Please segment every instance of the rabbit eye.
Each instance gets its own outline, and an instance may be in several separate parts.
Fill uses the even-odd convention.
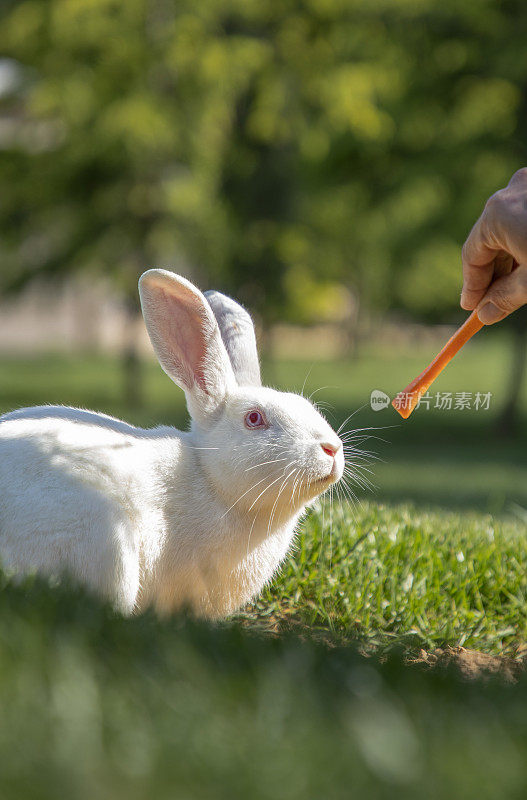
[[[260,428],[266,426],[266,421],[263,415],[259,410],[253,410],[248,412],[245,416],[244,420],[246,428]]]

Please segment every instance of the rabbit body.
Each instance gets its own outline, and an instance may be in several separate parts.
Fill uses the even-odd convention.
[[[221,617],[246,603],[271,578],[288,549],[299,513],[294,515],[267,536],[267,521],[252,528],[252,549],[246,550],[253,517],[235,508],[229,510],[213,492],[200,464],[200,452],[195,446],[192,432],[185,433],[169,427],[143,430],[99,414],[61,407],[46,407],[21,410],[0,419],[0,484],[3,488],[0,504],[0,557],[6,570],[52,574],[67,572],[126,613],[152,606],[163,613],[185,606],[201,616]]]
[[[302,397],[261,387],[252,322],[243,308],[218,293],[207,299],[187,281],[163,270],[151,270],[142,277],[143,312],[156,353],[165,371],[184,389],[192,419],[191,429],[185,433],[170,427],[143,430],[102,414],[65,407],[47,406],[17,410],[0,418],[0,561],[6,569],[22,574],[34,571],[48,575],[67,573],[127,614],[152,606],[163,614],[185,606],[197,615],[212,618],[224,616],[247,602],[270,580],[290,546],[296,524],[307,503],[341,477],[343,466],[341,442],[315,408]]]

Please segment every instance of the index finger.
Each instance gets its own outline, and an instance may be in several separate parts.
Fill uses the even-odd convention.
[[[463,279],[463,285],[461,297],[461,307],[467,310],[473,310],[484,296],[493,279],[495,258],[500,251],[496,247],[489,244],[484,231],[484,213],[474,225],[462,249]]]

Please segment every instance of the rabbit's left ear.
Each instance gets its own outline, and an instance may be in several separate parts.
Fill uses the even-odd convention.
[[[229,297],[219,292],[211,290],[204,293],[207,300],[211,307],[218,324],[223,342],[229,356],[235,377],[239,386],[261,386],[260,368],[257,350],[257,345],[253,322],[248,312],[240,305]]]
[[[237,387],[231,364],[223,342],[217,322],[203,294],[187,280],[166,270],[150,269],[141,276],[139,286],[142,309],[147,329],[155,351],[162,367],[172,380],[184,389],[190,413],[194,419],[215,411],[223,402],[226,396]]]

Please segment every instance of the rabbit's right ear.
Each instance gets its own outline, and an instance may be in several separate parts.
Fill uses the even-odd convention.
[[[230,359],[238,385],[243,386],[261,386],[260,366],[258,358],[256,338],[252,320],[248,312],[239,304],[229,297],[217,291],[211,290],[204,293],[218,323],[223,341]]]
[[[145,323],[156,354],[163,369],[185,392],[190,413],[193,418],[213,412],[236,386],[233,370],[215,318],[202,293],[187,280],[168,271],[159,269],[150,269],[142,275],[139,282],[139,290]]]

